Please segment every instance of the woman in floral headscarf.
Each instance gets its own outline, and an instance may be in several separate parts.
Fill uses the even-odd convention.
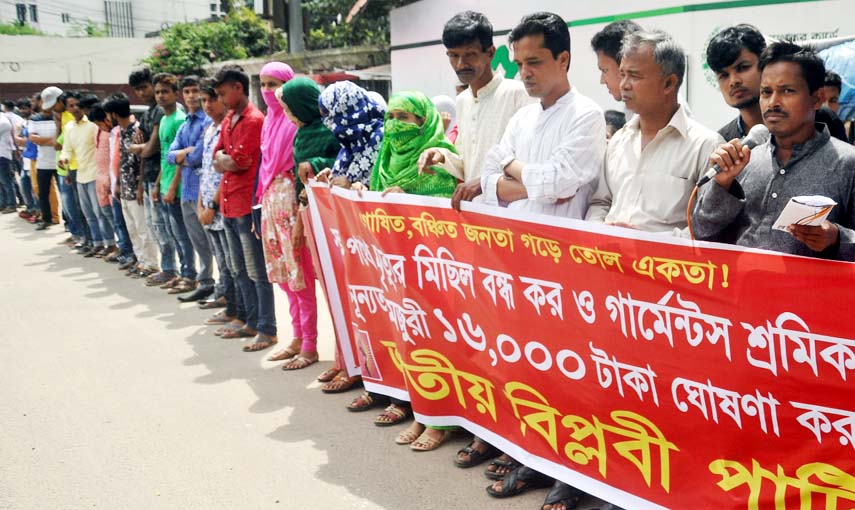
[[[329,176],[333,184],[348,187],[357,181],[368,187],[370,177],[382,143],[385,108],[364,89],[351,82],[343,81],[335,83],[324,90],[319,99],[319,107],[323,117],[323,123],[334,135],[342,146],[330,171]],[[319,180],[325,180],[325,176],[319,175]]]
[[[333,84],[324,89],[318,100],[318,107],[323,119],[323,124],[330,130],[341,145],[333,165],[317,174],[317,181],[328,181],[334,185],[349,188],[355,183],[366,188],[383,140],[383,127],[385,108],[371,93],[349,81],[341,81]],[[318,380],[324,384],[321,389],[326,393],[336,393],[349,390],[358,385],[361,379],[358,375],[350,378],[344,369],[344,362],[337,348],[334,366],[319,375]],[[300,178],[303,183],[307,183],[308,178],[316,169],[311,172],[304,166],[300,173]]]

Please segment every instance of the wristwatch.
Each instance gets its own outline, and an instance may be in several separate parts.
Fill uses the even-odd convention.
[[[206,203],[205,206],[208,209],[218,210],[218,204],[212,200]]]

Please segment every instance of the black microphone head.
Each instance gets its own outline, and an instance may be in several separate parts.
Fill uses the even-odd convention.
[[[767,127],[763,124],[757,124],[751,128],[748,134],[742,139],[742,144],[752,149],[757,146],[765,143],[769,141],[771,137],[771,135]]]

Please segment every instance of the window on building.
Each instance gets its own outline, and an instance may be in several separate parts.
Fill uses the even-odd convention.
[[[16,6],[16,11],[17,19],[18,23],[24,25],[27,21],[27,14],[26,5],[22,3],[18,3]]]
[[[37,5],[31,4],[29,5],[30,21],[34,23],[38,23],[38,16]]]
[[[67,13],[61,13],[61,19],[62,23],[70,23],[71,21],[71,16]]]

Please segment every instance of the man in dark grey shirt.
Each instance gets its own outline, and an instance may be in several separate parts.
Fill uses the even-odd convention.
[[[761,80],[759,104],[766,124],[773,136],[770,141],[751,150],[736,141],[722,145],[711,158],[711,163],[719,165],[722,170],[708,186],[702,189],[692,217],[695,238],[720,241],[723,235],[733,235],[735,244],[806,256],[855,261],[855,147],[831,138],[825,125],[815,123],[815,112],[822,102],[822,89],[825,71],[822,61],[815,53],[790,43],[775,43],[765,50],[760,59]],[[822,226],[791,225],[788,231],[774,230],[772,226],[790,199],[802,195],[821,195],[832,199],[838,203]]]

